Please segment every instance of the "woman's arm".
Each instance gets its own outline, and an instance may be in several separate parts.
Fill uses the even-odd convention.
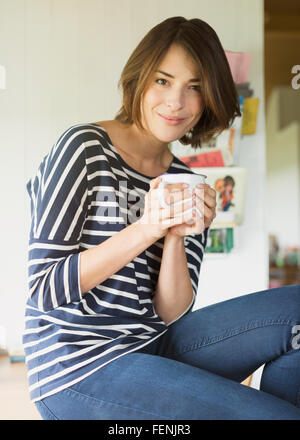
[[[161,266],[154,299],[154,306],[157,313],[167,324],[179,317],[187,310],[193,301],[194,295],[189,272],[184,244],[184,238],[173,234],[168,233],[165,238]]]
[[[139,222],[135,222],[111,237],[100,244],[80,253],[80,286],[82,294],[87,292],[105,280],[118,271],[157,240],[147,234],[144,226]]]
[[[158,199],[157,188],[161,178],[159,177],[154,179],[150,183],[150,189],[145,198],[145,205],[144,214],[142,218],[102,243],[92,248],[82,252],[80,256],[80,280],[81,292],[84,293],[88,291],[104,281],[123,267],[157,240],[167,234],[168,228],[180,223],[180,218],[169,218],[170,214],[169,210],[165,209],[159,217],[159,203]],[[163,259],[168,260],[174,251],[177,252],[177,248],[173,249],[169,249],[168,244]],[[190,207],[189,203],[176,208],[179,213],[183,210]],[[181,185],[181,197],[185,196],[184,189]],[[171,240],[172,247],[179,240]],[[184,247],[182,257],[185,258]],[[179,248],[181,249],[181,240]]]
[[[64,304],[81,301],[83,294],[100,284],[131,261],[153,243],[166,234],[169,227],[179,224],[180,220],[176,218],[169,218],[169,210],[164,210],[158,215],[159,204],[157,190],[159,179],[154,179],[150,184],[150,189],[145,198],[145,212],[141,219],[92,248],[79,252],[80,236],[82,232],[88,208],[87,174],[84,145],[79,139],[75,145],[73,140],[72,148],[67,148],[63,156],[64,162],[58,163],[49,160],[47,169],[42,177],[37,176],[30,182],[30,189],[32,213],[29,253],[29,291],[30,299],[33,305],[43,311],[50,311]],[[46,182],[43,196],[41,182]],[[184,209],[183,205],[176,208],[177,212]],[[60,147],[63,151],[65,143],[61,142]],[[69,162],[74,163],[71,168]],[[56,172],[52,173],[53,168]],[[55,158],[54,154],[50,156]]]
[[[166,323],[169,323],[177,318],[187,311],[192,304],[196,294],[200,268],[207,239],[208,228],[212,221],[216,215],[216,191],[206,184],[201,184],[194,190],[195,196],[195,204],[202,213],[203,217],[203,233],[196,238],[190,237],[186,250],[184,244],[184,236],[189,234],[189,230],[191,226],[184,223],[170,228],[165,239],[163,255],[156,293],[154,297],[154,304],[157,312]],[[189,261],[189,267],[187,261],[186,252],[188,253]]]

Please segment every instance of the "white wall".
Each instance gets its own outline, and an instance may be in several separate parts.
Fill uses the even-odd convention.
[[[264,58],[263,43],[264,37],[263,2],[259,1],[248,2],[244,1],[231,2],[232,8],[223,23],[218,22],[216,28],[225,49],[236,51],[246,51],[252,54],[251,65],[249,75],[250,86],[254,91],[254,96],[259,98],[259,109],[256,134],[249,136],[244,136],[241,141],[240,166],[247,168],[248,173],[244,224],[235,228],[235,239],[236,247],[229,255],[218,259],[206,258],[203,264],[197,300],[195,306],[197,308],[244,294],[262,290],[268,288],[268,248],[266,228],[265,203],[266,169],[265,144],[264,90],[263,63]],[[219,19],[222,22],[222,14],[218,13]]]
[[[6,66],[7,78],[7,90],[0,90],[0,137],[1,159],[0,167],[1,211],[0,223],[2,251],[0,255],[1,293],[0,324],[8,328],[8,346],[19,345],[23,326],[24,303],[27,291],[26,275],[27,239],[29,220],[29,200],[25,191],[25,183],[33,173],[60,133],[72,124],[113,118],[120,105],[117,83],[123,65],[138,42],[149,29],[167,17],[181,15],[187,18],[199,17],[205,20],[215,28],[226,50],[249,51],[253,54],[250,75],[251,84],[260,100],[260,107],[257,134],[244,140],[240,164],[247,167],[251,184],[248,188],[245,224],[238,228],[236,252],[221,261],[208,261],[203,264],[197,307],[203,305],[265,288],[267,284],[267,253],[264,217],[265,159],[263,83],[263,0],[257,0],[102,0],[0,0],[0,64]]]

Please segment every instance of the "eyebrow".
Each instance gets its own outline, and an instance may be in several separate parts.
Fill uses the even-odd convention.
[[[166,72],[159,70],[155,71],[159,73],[160,73],[166,76],[174,79],[175,77],[172,75]],[[188,81],[189,82],[200,82],[200,79],[198,78],[193,78]]]

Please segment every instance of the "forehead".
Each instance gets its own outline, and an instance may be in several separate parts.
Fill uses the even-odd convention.
[[[176,77],[177,76],[182,76],[190,78],[195,78],[199,77],[199,68],[196,62],[188,52],[185,48],[178,44],[172,44],[164,57],[158,67],[158,69],[166,72],[171,74]]]

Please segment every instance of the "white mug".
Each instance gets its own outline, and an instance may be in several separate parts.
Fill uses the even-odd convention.
[[[161,181],[158,186],[158,195],[160,206],[164,208],[177,205],[183,202],[179,201],[172,204],[167,204],[164,199],[164,188],[166,184],[186,183],[190,185],[189,189],[192,190],[196,187],[197,184],[202,184],[206,183],[205,180],[207,176],[202,174],[179,173],[175,174],[169,174],[167,173],[160,176],[162,180]],[[184,211],[184,213],[180,213],[175,216],[178,216],[191,212],[194,208]],[[196,207],[196,212],[198,213],[199,217],[203,218],[202,214]],[[189,202],[192,198],[184,200]]]

